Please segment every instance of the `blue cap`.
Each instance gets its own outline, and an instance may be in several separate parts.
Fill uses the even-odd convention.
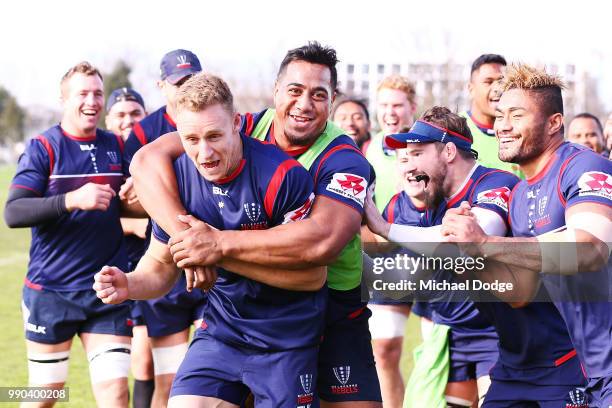
[[[109,112],[114,104],[121,101],[133,101],[139,103],[144,109],[145,107],[144,101],[141,95],[132,88],[123,87],[114,90],[110,95],[107,100],[106,107],[106,111]]]
[[[166,80],[172,84],[175,84],[187,76],[203,71],[199,60],[195,54],[187,50],[179,49],[168,52],[162,59],[160,65],[161,79]]]
[[[406,148],[408,144],[415,143],[424,143],[439,142],[444,143],[453,142],[459,149],[474,153],[476,152],[471,148],[473,142],[471,133],[464,135],[424,121],[417,120],[409,132],[389,135],[385,137],[384,142],[386,147],[392,149],[397,149]]]

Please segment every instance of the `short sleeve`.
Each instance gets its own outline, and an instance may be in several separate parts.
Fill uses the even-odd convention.
[[[610,206],[612,203],[612,162],[596,154],[589,151],[585,151],[573,156],[561,171],[558,187],[561,200],[565,203],[567,207],[583,202],[593,202]]]
[[[388,222],[390,223],[394,223],[396,216],[398,213],[398,208],[397,202],[398,204],[399,193],[392,197],[385,207],[382,213],[382,217]]]
[[[276,170],[267,188],[264,206],[273,224],[278,225],[300,220],[307,217],[314,201],[313,184],[312,177],[296,160],[290,159],[283,162]]]
[[[471,206],[490,210],[498,214],[504,220],[508,220],[508,212],[510,196],[511,192],[514,187],[520,180],[513,174],[503,171],[495,171],[484,176],[474,188],[471,198]]]
[[[19,159],[17,170],[12,182],[11,188],[22,188],[30,190],[41,196],[45,193],[49,177],[52,171],[53,163],[53,152],[52,148],[44,136],[40,136],[29,141],[24,152]]]
[[[125,175],[128,176],[130,175],[129,171],[129,167],[133,157],[140,148],[146,144],[146,137],[143,129],[140,123],[136,123],[133,128],[125,142],[123,153],[123,170]]]
[[[363,155],[347,144],[346,147],[335,151],[328,156],[324,156],[317,170],[315,184],[315,194],[327,197],[338,201],[348,206],[353,208],[362,215],[367,189],[371,182],[371,176],[370,165]]]

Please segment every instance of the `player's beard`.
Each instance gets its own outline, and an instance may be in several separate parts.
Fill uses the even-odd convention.
[[[545,138],[545,128],[546,124],[543,120],[541,123],[537,123],[530,129],[528,133],[521,135],[520,144],[518,144],[509,149],[499,150],[498,156],[501,161],[513,163],[521,165],[532,160],[541,154],[546,148],[547,144]]]
[[[447,168],[445,164],[438,166],[433,172],[426,174],[430,177],[425,191],[426,194],[425,201],[428,208],[435,208],[442,203],[445,197],[444,181],[445,181],[447,173]]]

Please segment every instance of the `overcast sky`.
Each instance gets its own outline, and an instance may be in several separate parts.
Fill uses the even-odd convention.
[[[453,60],[468,63],[483,52],[502,53],[507,59],[535,63],[584,64],[592,74],[601,78],[599,91],[606,101],[608,110],[612,110],[612,77],[612,55],[609,2],[516,0],[509,2],[482,0],[407,1],[403,0],[346,1],[342,0],[270,1],[253,1],[219,0],[170,2],[130,0],[107,0],[95,2],[61,0],[51,1],[20,0],[3,4],[0,32],[0,84],[14,94],[22,105],[57,106],[59,77],[74,63],[86,59],[105,70],[110,70],[119,57],[127,60],[133,68],[131,80],[153,107],[161,102],[154,85],[161,56],[172,48],[192,49],[215,73],[252,78],[254,72],[265,71],[277,65],[287,49],[314,39],[335,47],[342,61],[388,62],[412,60],[420,62]]]

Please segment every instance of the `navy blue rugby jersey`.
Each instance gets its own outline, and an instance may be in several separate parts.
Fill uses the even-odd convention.
[[[552,304],[544,302],[534,302],[523,308],[513,308],[509,305],[495,299],[493,294],[478,292],[471,295],[486,301],[474,303],[482,316],[492,323],[499,337],[500,359],[492,373],[496,379],[507,379],[536,381],[540,384],[559,385],[564,381],[573,380],[574,376],[567,376],[564,370],[547,371],[545,376],[533,371],[517,372],[525,369],[561,366],[576,355],[566,328]],[[508,205],[512,190],[519,181],[517,177],[504,171],[478,166],[474,171],[466,184],[461,191],[435,211],[435,215],[425,215],[424,220],[432,220],[431,225],[440,225],[446,209],[459,206],[464,200],[474,207],[479,207],[494,211],[504,220],[508,219]],[[547,294],[542,288],[538,296],[538,300],[546,300]],[[513,368],[510,379],[503,367]],[[575,365],[564,365],[569,370],[575,370]]]
[[[507,204],[511,190],[518,181],[517,177],[509,173],[499,170],[487,168],[479,165],[475,165],[466,181],[459,191],[435,209],[428,209],[421,219],[420,226],[425,227],[440,225],[447,209],[457,207],[465,200],[472,205],[487,209],[495,212],[506,221],[507,215]],[[437,297],[430,302],[430,306],[433,310],[433,320],[438,323],[447,325],[454,329],[468,332],[479,331],[491,335],[494,331],[489,322],[480,314],[472,301],[468,299],[466,293],[455,291],[447,291],[442,298]],[[446,271],[442,271],[447,278],[460,279],[455,276],[450,276]]]
[[[235,172],[224,180],[214,183],[205,180],[188,157],[183,155],[175,161],[174,165],[182,201],[189,213],[221,230],[245,230],[264,229],[305,218],[308,214],[314,199],[312,178],[300,164],[274,146],[243,136],[243,160]],[[290,291],[272,287],[243,277],[230,271],[218,268],[219,277],[215,285],[208,293],[208,301],[204,313],[205,329],[218,339],[233,344],[265,351],[282,350],[311,346],[319,344],[327,295],[325,288],[315,292],[304,292]],[[153,222],[153,236],[162,242],[166,242],[170,237]]]
[[[356,146],[350,137],[342,135],[332,141],[317,158],[308,170],[314,182],[314,192],[316,196],[323,196],[338,201],[363,214],[363,206],[368,185],[374,180],[374,173],[370,165],[361,152]],[[266,110],[254,114],[248,113],[243,115],[241,131],[249,137]],[[300,148],[284,151],[296,160],[312,146],[305,146]],[[274,124],[272,123],[266,135],[266,142],[276,144]]]
[[[510,203],[510,222],[513,235],[519,237],[532,237],[566,228],[565,212],[567,208],[580,203],[595,203],[607,206],[612,205],[612,163],[599,155],[584,147],[566,142],[560,146],[540,173],[529,179],[520,182],[512,193]],[[612,375],[612,302],[611,265],[609,260],[607,265],[598,272],[579,273],[571,276],[562,276],[551,273],[542,273],[541,278],[567,326],[573,343],[589,377],[603,377]]]
[[[124,172],[129,176],[129,165],[135,153],[143,146],[153,141],[163,135],[177,130],[174,120],[170,117],[166,111],[166,105],[148,115],[139,122],[135,124],[130,134],[125,143],[124,158]]]
[[[115,265],[120,268],[127,267],[127,259],[122,244],[122,231],[119,219],[120,203],[116,195],[106,211],[89,211],[77,210],[64,214],[57,219],[32,228],[32,238],[26,284],[37,289],[41,288],[58,291],[67,291],[91,289],[93,275],[105,265]],[[78,138],[65,132],[60,126],[56,125],[28,142],[25,152],[20,158],[11,188],[22,188],[30,190],[43,197],[67,193],[75,190],[90,182],[110,185],[117,193],[123,181],[122,162],[122,138],[98,129],[95,136],[90,138]]]

